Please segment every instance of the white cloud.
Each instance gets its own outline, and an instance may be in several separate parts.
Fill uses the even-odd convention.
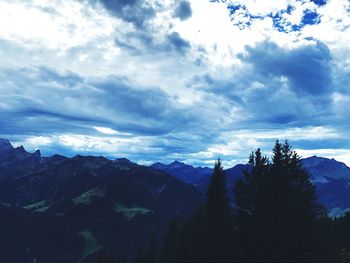
[[[73,47],[80,47],[92,40],[103,36],[107,36],[112,34],[114,26],[117,21],[105,16],[103,10],[95,10],[88,6],[75,1],[68,0],[66,1],[35,1],[28,3],[14,1],[10,2],[0,2],[0,24],[5,26],[0,26],[0,36],[5,39],[17,42],[33,48],[46,48],[58,50],[62,52]]]
[[[18,146],[23,145],[29,149],[39,149],[42,147],[48,146],[54,143],[55,142],[53,138],[48,136],[31,136],[22,141],[17,142],[13,145]]]
[[[247,155],[249,152],[258,148],[270,149],[272,146],[275,140],[289,140],[293,142],[301,140],[318,141],[318,140],[335,139],[341,136],[333,129],[325,127],[304,127],[302,128],[293,128],[282,130],[273,130],[269,129],[263,130],[238,130],[221,134],[223,143],[210,146],[205,150],[198,153],[198,157],[214,158],[219,155],[228,156],[232,156],[233,158],[242,157],[242,153]]]
[[[93,128],[101,133],[109,135],[132,135],[128,133],[122,133],[113,129],[112,129],[108,127],[98,127],[96,126]]]
[[[288,79],[280,81],[282,88],[259,82],[250,66],[240,58],[246,51],[246,46],[255,46],[266,39],[285,49],[314,44],[319,40],[328,47],[332,55],[334,86],[339,85],[333,95],[331,112],[336,115],[331,119],[346,123],[348,117],[345,113],[349,101],[348,88],[348,76],[350,72],[350,29],[349,0],[329,0],[326,5],[319,7],[309,1],[287,0],[236,0],[231,3],[245,5],[250,14],[262,18],[250,19],[242,10],[230,18],[226,3],[216,3],[200,0],[191,0],[192,16],[184,21],[173,17],[174,1],[149,2],[157,11],[156,16],[148,21],[145,28],[141,30],[105,10],[101,4],[93,4],[87,1],[0,1],[0,65],[3,84],[0,88],[0,95],[9,99],[0,102],[0,113],[26,108],[20,101],[30,101],[35,107],[72,116],[88,116],[97,121],[108,119],[123,122],[130,120],[141,126],[150,127],[172,124],[179,114],[185,120],[192,118],[191,122],[167,130],[169,137],[142,137],[120,132],[119,128],[104,122],[89,123],[88,128],[101,133],[96,135],[86,135],[81,130],[47,136],[29,137],[23,142],[31,147],[54,147],[55,142],[60,146],[71,148],[76,151],[97,152],[114,155],[118,154],[133,155],[138,152],[161,153],[167,155],[160,158],[184,158],[192,162],[200,161],[206,163],[221,154],[233,159],[225,161],[230,164],[242,159],[255,147],[271,147],[265,143],[277,138],[296,140],[337,140],[347,132],[321,118],[318,123],[324,122],[323,126],[290,127],[276,126],[268,121],[261,120],[262,130],[240,123],[253,118],[251,108],[257,108],[269,115],[272,109],[284,114],[301,112],[297,106],[308,108],[308,97],[297,97],[291,92],[283,92],[283,85],[288,85]],[[126,104],[117,113],[123,115],[121,121],[116,116],[116,111],[105,106],[100,90],[91,83],[112,77],[123,79],[133,87],[129,92],[134,95],[141,90],[165,91],[171,107],[164,106],[156,112],[160,116],[170,116],[168,122],[154,118],[140,118],[131,110],[141,105],[148,109],[146,100],[137,100],[137,105]],[[321,17],[321,23],[303,27],[300,31],[285,33],[277,30],[268,14],[276,14],[290,5],[295,7],[290,14],[284,13],[282,17],[293,24],[300,24],[306,10],[317,11]],[[83,80],[76,85],[42,79],[36,68],[49,68],[64,75],[76,75]],[[187,51],[181,54],[168,47],[168,35],[175,32],[189,44]],[[272,103],[260,109],[254,95],[257,89],[274,91]],[[22,84],[5,75],[8,68],[22,72],[29,67],[27,84]],[[236,103],[221,97],[220,84],[232,83],[232,94],[239,95]],[[209,75],[217,82],[211,85],[218,88],[210,93],[193,80]],[[177,149],[178,141],[183,140],[188,149]],[[237,22],[250,22],[250,26],[240,29]],[[105,100],[109,99],[113,89],[105,91]],[[168,146],[175,147],[173,155],[166,150]],[[163,98],[151,98],[150,103],[156,101]],[[339,158],[348,158],[345,152]],[[164,145],[155,145],[159,141],[163,141]],[[245,82],[254,84],[245,87]],[[96,102],[97,93],[101,100]],[[194,141],[199,145],[192,145]]]

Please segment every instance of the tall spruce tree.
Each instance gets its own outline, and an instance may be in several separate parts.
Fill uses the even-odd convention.
[[[299,158],[287,141],[283,145],[277,140],[273,149],[272,164],[270,164],[266,157],[262,157],[259,149],[250,158],[251,170],[246,172],[244,177],[236,182],[234,192],[236,201],[235,214],[239,231],[240,245],[243,252],[240,256],[241,262],[258,263],[273,263],[336,262],[336,258],[330,248],[325,246],[326,241],[329,237],[320,227],[325,216],[323,207],[318,204],[314,187],[310,181],[309,175],[303,168]]]
[[[261,245],[265,242],[264,237],[264,224],[266,213],[268,212],[266,199],[268,187],[266,185],[268,181],[269,163],[267,158],[262,156],[260,149],[258,149],[250,155],[249,160],[250,169],[243,171],[244,176],[236,181],[234,189],[235,204],[234,215],[238,239],[238,251],[237,256],[238,262],[242,262],[246,263],[255,262],[254,257],[259,258],[259,255],[264,253]]]
[[[163,263],[177,263],[184,259],[181,258],[182,253],[181,252],[181,248],[183,245],[181,242],[180,232],[181,230],[177,221],[173,220],[169,226],[166,234],[164,240],[160,261]]]
[[[219,159],[215,164],[207,194],[207,200],[206,204],[200,207],[194,217],[189,222],[178,229],[177,225],[173,223],[169,228],[164,242],[161,263],[175,262],[180,263],[222,263],[233,262],[233,253],[234,249],[233,238],[233,230],[231,210],[227,195],[226,182],[226,177]]]
[[[138,250],[133,261],[135,263],[146,263],[146,256],[143,249],[142,245],[140,245]]]
[[[233,230],[230,206],[228,196],[227,198],[226,177],[220,159],[215,164],[213,174],[207,192],[206,215],[207,213],[207,236],[208,244],[206,258],[208,262],[227,262],[231,260],[232,256],[232,250]]]
[[[93,262],[96,263],[114,263],[115,261],[112,256],[107,255],[104,251],[100,251],[100,252],[97,257],[95,261]]]
[[[153,235],[151,239],[149,242],[148,249],[145,254],[145,258],[144,261],[146,263],[155,263],[156,261],[156,254],[155,239]]]

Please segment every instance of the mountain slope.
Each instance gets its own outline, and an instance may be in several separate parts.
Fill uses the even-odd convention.
[[[42,158],[39,152],[29,153],[21,146],[0,154],[0,193],[1,211],[9,216],[1,218],[0,237],[6,238],[9,234],[8,230],[11,225],[16,224],[18,231],[13,230],[14,241],[1,248],[7,251],[16,250],[16,240],[21,239],[23,243],[23,250],[19,250],[15,261],[12,254],[0,250],[1,262],[33,262],[34,258],[39,262],[90,262],[100,249],[105,249],[108,253],[121,256],[133,254],[139,244],[147,242],[152,235],[159,238],[171,220],[176,217],[185,217],[193,213],[204,200],[203,195],[194,188],[161,171],[148,167],[135,164],[126,159],[111,160],[101,157],[75,155],[72,159],[57,155]],[[71,248],[66,248],[66,239],[73,240],[69,243]],[[27,250],[31,250],[29,260]],[[41,222],[42,228],[36,222]],[[53,240],[47,243],[47,239]]]
[[[186,183],[195,185],[200,182],[205,178],[212,174],[212,169],[211,169],[207,167],[193,167],[193,166],[182,163],[182,162],[175,161],[169,164],[163,164],[158,162],[151,165],[152,168],[157,169],[169,174]]]
[[[213,169],[206,167],[194,167],[178,161],[175,161],[169,164],[163,164],[158,162],[151,165],[151,167],[162,171],[171,175],[180,180],[184,182],[192,185],[202,192],[205,193],[209,184]],[[231,168],[224,170],[227,176],[228,188],[230,189],[233,187],[234,181],[238,178],[243,175],[243,171],[249,169],[249,165],[239,164]]]
[[[312,180],[316,186],[316,190],[319,197],[320,202],[324,204],[328,210],[330,216],[339,216],[350,210],[350,168],[345,165],[344,163],[331,159],[314,156],[310,157],[302,160],[303,165],[306,170],[310,173]]]
[[[302,159],[302,163],[304,168],[309,172],[315,182],[327,182],[327,179],[339,179],[350,180],[350,168],[343,163],[332,159],[325,158],[321,157],[313,156],[308,158]]]
[[[350,168],[344,164],[333,159],[331,159],[314,156],[301,160],[304,167],[309,173],[312,181],[315,185],[320,202],[324,204],[331,216],[339,216],[350,210]],[[210,181],[211,169],[207,168],[206,173],[201,174],[202,168],[198,168],[178,162],[174,162],[168,165],[159,163],[153,164],[152,167],[159,169],[187,183],[191,184],[204,193],[205,193]],[[243,170],[249,170],[249,165],[239,164],[231,168],[225,170],[227,176],[228,190],[229,195],[232,197],[232,190],[235,180],[243,175]]]

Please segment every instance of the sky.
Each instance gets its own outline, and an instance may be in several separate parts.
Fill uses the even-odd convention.
[[[177,160],[196,165],[210,166],[219,156],[226,167],[237,163],[246,162],[251,151],[259,147],[268,155],[276,139],[288,140],[302,157],[315,155],[332,158],[350,164],[350,0],[242,0],[220,1],[194,0],[46,0],[0,0],[0,137],[7,138],[16,146],[23,145],[29,152],[38,149],[47,156],[57,153],[69,156],[78,154],[106,156],[110,158],[126,157],[136,162],[146,164],[158,161],[166,163]]]

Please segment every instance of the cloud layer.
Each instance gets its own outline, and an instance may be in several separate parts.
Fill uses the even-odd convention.
[[[316,154],[337,158],[350,164],[349,114],[350,106],[350,3],[346,0],[310,1],[289,0],[256,2],[252,0],[220,1],[96,0],[74,1],[32,1],[0,1],[0,60],[0,136],[8,138],[17,145],[22,144],[30,150],[41,148],[46,156],[57,152],[68,155],[81,154],[105,155],[112,158],[124,156],[138,162],[147,163],[154,161],[168,162],[177,159],[200,165],[210,165],[219,155],[228,166],[246,160],[249,152],[257,147],[269,151],[275,138],[289,139],[304,156]]]

